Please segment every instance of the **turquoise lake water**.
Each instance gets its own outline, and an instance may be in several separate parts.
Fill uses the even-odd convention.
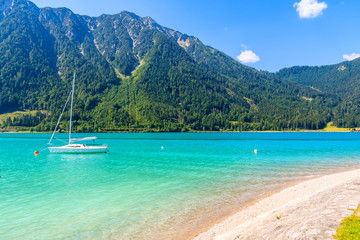
[[[47,150],[34,157],[34,151],[45,149],[51,134],[0,134],[0,239],[167,239],[178,239],[198,233],[199,229],[205,229],[218,220],[234,212],[247,202],[293,182],[320,175],[360,167],[360,133],[354,133],[115,133],[113,134],[96,134],[99,138],[99,143],[107,143],[110,151],[106,154],[78,155],[50,154]],[[90,136],[87,134],[76,134],[72,137]],[[66,135],[60,134],[60,138],[66,139]],[[254,149],[259,150],[256,155]]]

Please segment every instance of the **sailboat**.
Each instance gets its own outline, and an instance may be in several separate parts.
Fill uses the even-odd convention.
[[[74,95],[75,82],[76,72],[74,72],[73,82],[72,85],[72,89],[68,97],[63,109],[56,126],[48,144],[49,145],[50,145],[53,138],[57,129],[70,97],[71,95],[71,103],[69,131],[69,140],[67,145],[56,147],[48,147],[49,151],[52,153],[107,153],[108,149],[107,145],[101,144],[95,144],[95,139],[97,139],[97,137],[74,138],[71,138],[72,122],[73,99]],[[93,140],[93,144],[89,144],[77,143],[76,142],[86,141],[87,140]]]

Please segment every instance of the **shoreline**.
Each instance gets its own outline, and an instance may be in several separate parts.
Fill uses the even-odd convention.
[[[105,131],[99,132],[73,132],[75,133],[84,134],[88,134],[88,133],[92,134],[101,133],[101,134],[108,133],[110,134],[115,133],[359,133],[359,131],[344,130],[332,131],[322,129],[320,130],[296,130],[290,131],[292,130],[276,131],[269,130],[261,131],[196,131],[178,132],[156,131],[117,131],[109,132]],[[52,131],[36,132],[38,131],[5,131],[2,129],[0,129],[0,134],[21,134],[25,133],[34,134],[39,134],[52,133]],[[59,134],[65,134],[69,132],[67,132],[63,132]]]
[[[294,183],[290,183],[283,188],[270,192],[264,196],[248,203],[234,214],[224,219],[220,219],[217,223],[200,234],[191,238],[195,240],[224,239],[283,239],[278,236],[288,239],[297,239],[297,237],[317,237],[320,239],[325,239],[325,237],[332,237],[343,218],[353,213],[347,209],[356,207],[360,202],[360,191],[350,191],[355,186],[360,185],[360,169],[354,169],[320,176]],[[327,199],[332,199],[332,209],[328,209],[330,203],[325,203]],[[313,228],[315,224],[320,224],[317,228]],[[299,226],[307,224],[309,229],[305,226]],[[328,229],[322,231],[318,228]],[[313,219],[313,223],[308,223]],[[343,196],[340,200],[339,196]]]

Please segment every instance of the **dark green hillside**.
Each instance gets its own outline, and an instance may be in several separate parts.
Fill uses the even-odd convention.
[[[114,96],[107,101],[116,101],[111,110],[112,114],[107,116],[114,127],[119,128],[123,127],[121,119],[122,115],[128,115],[131,120],[129,123],[131,127],[137,126],[143,128],[172,131],[176,131],[192,129],[199,130],[217,130],[230,127],[228,121],[230,114],[237,114],[241,111],[245,111],[249,107],[245,100],[238,96],[231,96],[227,93],[226,80],[213,73],[209,73],[195,62],[178,44],[164,35],[164,34],[160,33],[153,38],[155,43],[143,60],[144,64],[134,73],[132,77],[126,79],[123,84],[107,96]]]
[[[125,79],[124,84],[111,90],[108,94],[106,102],[114,102],[109,112],[106,111],[98,121],[104,121],[111,124],[110,129],[117,129],[136,128],[172,131],[187,130],[218,130],[222,129],[237,130],[262,130],[305,129],[318,129],[323,127],[330,118],[329,109],[325,104],[323,109],[315,104],[324,100],[313,90],[289,84],[275,87],[280,84],[279,80],[264,73],[257,73],[252,68],[251,71],[260,76],[253,81],[263,82],[252,85],[240,85],[238,80],[230,81],[230,78],[218,74],[207,66],[196,62],[174,41],[159,32],[154,39],[155,43],[143,60],[144,64],[135,72],[133,76]],[[318,97],[313,102],[300,98],[300,93],[312,94],[311,97]],[[98,110],[101,112],[107,106],[101,105]],[[297,92],[293,93],[294,88]]]
[[[14,111],[19,109],[44,108],[45,90],[58,79],[55,69],[55,54],[52,47],[53,38],[46,30],[37,18],[39,11],[37,7],[31,3],[26,1],[17,1],[13,8],[0,23],[0,83],[1,94],[0,103],[0,112]]]
[[[277,73],[277,76],[281,78],[286,79],[295,83],[306,85],[311,87],[320,93],[320,94],[329,95],[334,99],[336,99],[337,104],[332,109],[333,117],[332,119],[338,127],[345,127],[354,128],[360,126],[360,59],[356,59],[356,60],[345,62],[339,64],[319,67],[295,67],[283,69]]]
[[[360,85],[358,84],[360,80],[360,59],[357,59],[353,61],[344,62],[339,64],[326,66],[316,67],[310,67],[306,66],[302,67],[295,67],[283,69],[277,73],[277,76],[287,79],[293,82],[299,83],[305,85],[310,86],[322,92],[330,93],[343,99],[351,97],[356,94],[360,94]]]
[[[327,94],[320,93],[310,87],[280,78],[267,72],[259,71],[241,64],[225,54],[211,47],[202,44],[199,39],[185,35],[167,29],[167,33],[173,37],[186,51],[199,64],[207,69],[221,75],[227,79],[227,83],[235,87],[237,92],[246,99],[250,99],[256,106],[243,113],[238,119],[242,122],[257,122],[261,129],[268,129],[270,128],[274,130],[303,128],[308,129],[317,129],[322,127],[331,117],[331,109],[338,101]],[[310,101],[305,99],[312,99]]]
[[[91,39],[80,19],[70,11],[66,9],[45,9],[41,10],[28,1],[17,0],[11,10],[6,17],[0,24],[0,73],[1,96],[0,101],[0,112],[8,112],[27,109],[34,110],[48,110],[52,113],[57,113],[65,101],[74,69],[78,72],[77,91],[79,98],[85,102],[88,97],[101,93],[109,84],[118,82],[114,71],[93,45]],[[78,50],[83,47],[83,51]]]

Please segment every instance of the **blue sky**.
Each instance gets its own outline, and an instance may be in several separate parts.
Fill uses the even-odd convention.
[[[265,70],[273,72],[285,67],[300,65],[323,65],[334,64],[360,56],[360,30],[358,26],[360,19],[360,1],[356,0],[222,0],[184,0],[178,1],[168,0],[42,0],[32,0],[38,7],[66,7],[79,14],[93,16],[98,16],[102,14],[114,14],[126,10],[134,13],[142,17],[149,16],[162,25],[199,38],[204,44],[209,45],[250,66],[260,70]]]

